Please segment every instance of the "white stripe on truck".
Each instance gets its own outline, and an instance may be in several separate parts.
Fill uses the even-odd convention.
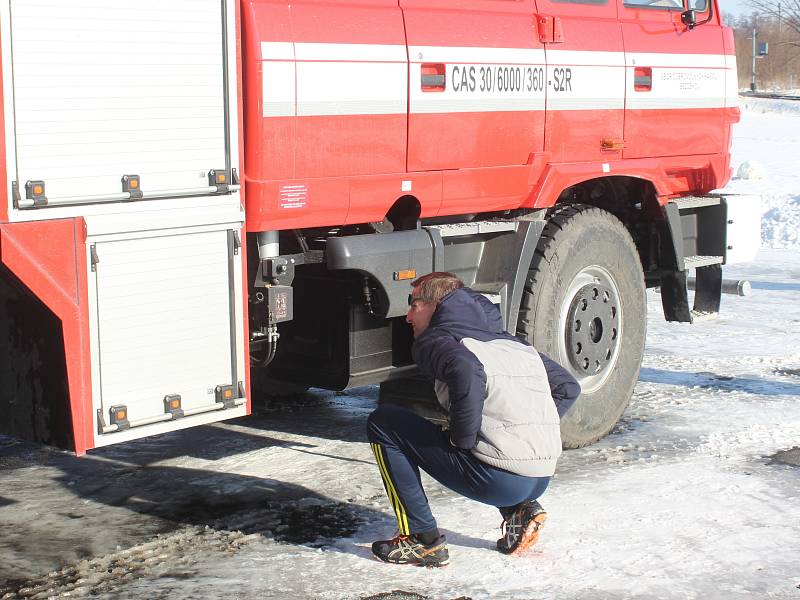
[[[709,54],[675,54],[548,50],[546,67],[544,49],[415,46],[369,44],[341,44],[261,42],[263,75],[263,117],[457,113],[472,112],[536,111],[546,109],[564,110],[679,109],[718,108],[734,105],[729,97],[735,81],[735,60],[725,55]],[[445,65],[445,88],[441,90],[423,90],[421,84],[422,64]],[[634,72],[637,67],[650,68],[652,86],[646,90],[634,90]]]

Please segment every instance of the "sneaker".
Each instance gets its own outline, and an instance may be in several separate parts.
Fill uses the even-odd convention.
[[[548,515],[537,501],[530,501],[518,506],[514,512],[504,520],[501,526],[502,537],[497,542],[497,549],[504,554],[519,554],[534,544],[538,539],[540,531]]]
[[[385,562],[400,564],[411,564],[429,567],[441,567],[449,564],[449,556],[444,535],[440,537],[430,545],[425,545],[414,536],[397,535],[394,539],[377,541],[372,544],[372,552],[379,559]]]

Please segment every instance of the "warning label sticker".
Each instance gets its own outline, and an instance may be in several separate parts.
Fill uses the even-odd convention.
[[[303,208],[307,205],[308,191],[306,184],[288,184],[280,186],[279,195],[280,208],[285,209],[292,209]]]

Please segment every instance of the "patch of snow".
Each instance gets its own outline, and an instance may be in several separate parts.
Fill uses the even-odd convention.
[[[741,179],[762,179],[766,177],[767,171],[763,164],[757,161],[753,160],[751,161],[745,161],[738,166],[737,173],[737,177]]]

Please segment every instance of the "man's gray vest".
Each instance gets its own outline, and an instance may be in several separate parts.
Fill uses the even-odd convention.
[[[460,342],[476,356],[483,366],[487,377],[486,394],[476,446],[471,450],[474,456],[483,462],[523,476],[538,477],[553,475],[561,449],[559,417],[551,395],[546,371],[537,351],[533,348],[514,341],[501,339],[484,342],[464,337]],[[436,380],[435,387],[438,400],[445,410],[449,411],[449,396],[446,384]]]

